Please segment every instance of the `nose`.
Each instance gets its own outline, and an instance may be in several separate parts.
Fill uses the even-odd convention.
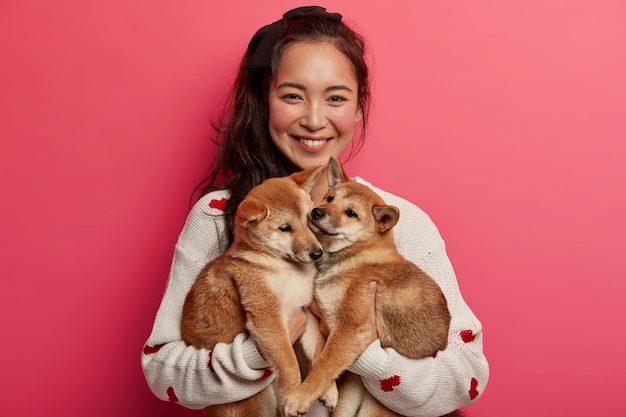
[[[325,213],[320,209],[318,208],[314,208],[311,213],[312,218],[315,220],[319,220],[325,217]]]
[[[304,127],[311,131],[316,131],[321,129],[325,127],[326,121],[323,108],[323,105],[316,103],[312,103],[307,107],[306,112],[300,120],[300,124]]]
[[[315,261],[319,259],[320,259],[323,254],[323,250],[321,249],[317,249],[309,254],[310,258]]]

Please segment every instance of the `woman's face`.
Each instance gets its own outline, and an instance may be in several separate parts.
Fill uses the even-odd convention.
[[[355,131],[355,126],[362,118],[362,111],[358,104],[358,85],[351,63],[332,43],[324,42],[292,44],[284,50],[278,66],[276,77],[271,86],[269,94],[269,129],[273,142],[286,157],[299,168],[304,169],[321,165],[326,166],[331,155],[339,158],[351,141]]]

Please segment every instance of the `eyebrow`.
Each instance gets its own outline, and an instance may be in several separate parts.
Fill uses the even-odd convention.
[[[278,89],[278,88],[289,87],[301,90],[302,91],[306,91],[306,87],[303,85],[297,83],[289,82],[285,82],[275,87]],[[326,88],[325,91],[329,92],[336,91],[344,91],[353,92],[353,90],[347,86],[345,85],[333,85]]]

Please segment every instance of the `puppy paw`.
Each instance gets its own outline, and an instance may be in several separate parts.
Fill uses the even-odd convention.
[[[300,392],[296,391],[289,394],[283,398],[283,417],[296,417],[305,416],[312,404],[312,401],[308,401]]]
[[[338,401],[338,391],[337,386],[334,381],[328,388],[320,397],[319,399],[325,407],[329,409],[329,411],[333,411],[337,405]]]

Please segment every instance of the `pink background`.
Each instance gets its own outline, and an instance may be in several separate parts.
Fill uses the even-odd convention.
[[[325,2],[329,10],[342,12],[369,40],[374,57],[374,109],[368,145],[349,170],[417,203],[433,217],[445,239],[465,297],[483,323],[492,376],[484,397],[467,411],[469,416],[621,415],[626,407],[624,238],[626,231],[626,2],[614,0],[476,0],[371,2],[346,0]],[[207,137],[240,55],[253,32],[301,1],[199,1],[38,1],[4,0],[0,5],[0,109],[1,259],[0,321],[2,330],[0,415],[191,416],[200,414],[157,400],[146,386],[140,368],[140,354],[162,294],[176,238],[185,220],[189,194],[204,173],[213,149]]]

